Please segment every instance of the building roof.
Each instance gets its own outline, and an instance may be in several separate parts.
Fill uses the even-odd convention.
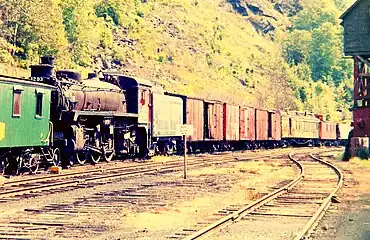
[[[340,16],[340,20],[341,19],[343,20],[350,11],[353,11],[351,10],[357,6],[357,4],[358,4],[362,1],[364,0],[356,0],[344,13]]]

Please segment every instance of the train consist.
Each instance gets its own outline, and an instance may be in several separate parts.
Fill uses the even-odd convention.
[[[2,107],[0,115],[0,172],[19,173],[23,171],[36,172],[41,162],[55,165],[76,163],[83,164],[88,160],[94,163],[101,161],[111,161],[114,156],[127,157],[143,157],[160,154],[180,153],[184,151],[183,138],[178,127],[184,124],[193,125],[192,131],[187,137],[189,152],[206,151],[220,151],[238,149],[253,149],[261,147],[272,148],[293,145],[337,145],[341,139],[347,139],[349,130],[347,125],[326,122],[321,115],[295,112],[272,111],[243,106],[238,106],[218,101],[212,101],[169,93],[145,80],[108,72],[99,77],[95,74],[89,74],[88,79],[81,79],[81,73],[69,70],[59,70],[54,74],[54,58],[42,56],[40,65],[31,66],[31,77],[27,79],[0,75],[0,100]]]

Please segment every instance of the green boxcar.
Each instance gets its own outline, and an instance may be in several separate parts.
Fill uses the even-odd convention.
[[[0,148],[29,147],[40,147],[49,145],[50,117],[50,110],[51,92],[54,88],[54,87],[26,80],[15,78],[11,78],[0,76]]]

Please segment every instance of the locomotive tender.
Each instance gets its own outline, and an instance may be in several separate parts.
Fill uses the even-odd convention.
[[[56,165],[76,163],[83,164],[88,160],[96,164],[100,160],[111,161],[114,156],[127,157],[144,157],[156,154],[169,154],[184,151],[183,138],[178,129],[183,124],[193,125],[193,132],[186,137],[189,142],[187,152],[205,151],[218,151],[238,149],[253,149],[261,147],[271,148],[292,145],[304,145],[337,144],[338,140],[348,138],[348,126],[325,122],[320,115],[293,112],[271,111],[243,106],[238,106],[218,101],[212,101],[164,92],[162,88],[157,88],[148,81],[116,73],[108,72],[99,77],[95,74],[89,74],[88,79],[82,79],[79,72],[68,70],[58,70],[54,76],[53,64],[55,60],[51,57],[42,57],[40,65],[31,66],[31,77],[28,79],[0,76],[0,100],[4,107],[0,115],[0,171],[18,173],[24,170],[35,173],[42,162]]]

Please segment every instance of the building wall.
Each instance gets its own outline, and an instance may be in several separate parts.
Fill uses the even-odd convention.
[[[350,56],[363,55],[370,55],[370,38],[370,0],[361,0],[343,17],[344,35],[344,42],[345,54]]]

